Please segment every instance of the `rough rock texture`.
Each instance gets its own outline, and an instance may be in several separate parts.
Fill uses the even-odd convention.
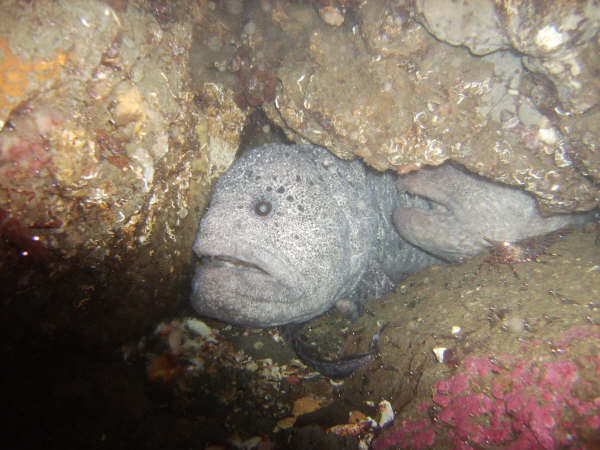
[[[540,3],[523,2],[515,5],[484,0],[452,3],[441,1],[420,1],[416,2],[415,12],[417,19],[437,38],[454,45],[464,45],[477,55],[484,55],[499,50],[515,50],[523,56],[522,61],[525,68],[548,78],[556,89],[563,112],[582,113],[599,103],[600,89],[595,81],[599,63],[597,35],[600,25],[600,9],[594,1],[577,2],[572,0]]]
[[[75,264],[93,268],[101,277],[114,272],[107,283],[114,286],[117,278],[135,292],[134,284],[143,286],[142,302],[172,303],[163,293],[173,291],[173,284],[184,278],[198,216],[196,211],[202,207],[210,181],[230,164],[238,147],[246,114],[235,105],[232,92],[214,83],[196,82],[197,95],[193,94],[188,59],[192,38],[192,21],[202,21],[204,8],[192,2],[179,2],[176,9],[182,16],[168,16],[145,4],[114,2],[116,9],[99,1],[81,0],[50,2],[1,2],[0,11],[0,230],[8,252],[27,266],[31,263],[56,271],[71,270]],[[3,268],[14,269],[12,256],[2,260]]]
[[[456,3],[403,2],[390,0],[386,2],[366,2],[351,10],[340,27],[326,24],[311,5],[289,5],[283,2],[247,6],[245,12],[251,33],[235,55],[220,62],[219,68],[233,74],[246,86],[246,100],[251,104],[261,104],[271,120],[281,126],[291,140],[318,143],[345,159],[357,156],[379,170],[396,169],[403,173],[424,164],[437,165],[451,158],[479,174],[504,183],[520,186],[535,194],[545,213],[593,209],[599,199],[597,138],[593,124],[598,117],[594,107],[599,97],[595,74],[598,66],[598,18],[600,9],[592,2],[520,3],[518,8],[489,1]]]
[[[536,195],[545,213],[593,208],[599,197],[600,167],[597,100],[598,8],[591,2],[522,3],[512,8],[492,2],[460,3],[448,11],[446,4],[389,2],[341,2],[326,10],[307,4],[261,1],[227,6],[210,2],[78,2],[30,3],[14,1],[2,2],[0,28],[0,226],[4,245],[17,256],[46,267],[55,256],[79,259],[82,264],[99,268],[103,260],[138,262],[125,265],[134,271],[156,258],[164,278],[181,272],[197,220],[209,183],[232,162],[248,114],[260,106],[293,140],[320,143],[344,159],[358,155],[373,167],[407,172],[424,164],[438,165],[450,158],[491,179],[523,187]]]
[[[513,265],[518,277],[501,261],[482,265],[489,257],[480,255],[462,264],[426,269],[406,279],[392,297],[366,304],[373,317],[366,315],[352,326],[365,332],[354,340],[353,351],[363,351],[379,320],[391,320],[379,339],[380,359],[367,365],[346,381],[345,395],[360,391],[381,399],[389,399],[397,415],[393,424],[378,435],[372,444],[372,448],[479,448],[483,446],[517,448],[597,448],[600,423],[600,310],[595,299],[600,289],[598,250],[594,233],[574,232],[548,246],[539,261]],[[524,252],[535,252],[533,241],[522,245]]]
[[[478,267],[481,260],[427,270],[410,278],[394,295],[369,304],[360,322],[350,326],[332,312],[309,324],[329,344],[348,336],[348,353],[365,351],[380,321],[394,320],[381,336],[379,356],[340,386],[312,374],[294,362],[280,365],[275,347],[292,358],[273,333],[230,329],[248,353],[235,349],[214,333],[204,337],[204,346],[184,345],[191,329],[178,329],[169,315],[189,308],[192,240],[208,195],[208,186],[231,161],[238,146],[270,136],[265,118],[255,120],[251,137],[241,131],[247,118],[266,110],[293,141],[312,140],[347,158],[361,155],[371,166],[408,171],[420,162],[440,163],[449,157],[488,177],[527,187],[552,211],[590,208],[597,202],[600,168],[597,93],[598,42],[596,8],[592,2],[510,2],[480,2],[481,9],[470,10],[468,1],[441,12],[461,26],[438,23],[425,3],[340,0],[323,7],[325,2],[177,0],[0,1],[0,278],[3,371],[2,397],[8,411],[6,448],[195,448],[200,443],[242,447],[273,439],[275,425],[290,417],[293,401],[310,393],[336,401],[327,410],[302,415],[277,444],[288,449],[309,423],[311,430],[347,423],[350,409],[376,417],[372,404],[388,398],[398,418],[378,435],[383,446],[401,447],[402,439],[448,447],[502,445],[504,438],[598,448],[599,253],[592,235],[574,234],[541,257],[548,264],[517,264],[518,281],[507,266]],[[437,363],[432,348],[447,347],[445,364]],[[334,344],[320,353],[339,357]],[[495,422],[498,413],[511,413],[510,420]],[[465,431],[474,431],[472,443],[462,441]],[[304,437],[296,448],[308,447]]]
[[[579,398],[578,392],[593,387],[596,380],[589,374],[600,371],[600,356],[591,354],[584,358],[588,370],[582,372],[572,360],[565,358],[550,361],[536,362],[511,355],[499,355],[497,359],[486,357],[466,357],[456,374],[435,383],[432,402],[421,405],[418,409],[424,410],[428,407],[435,411],[436,419],[403,419],[374,442],[373,449],[378,450],[389,448],[431,448],[442,435],[459,448],[474,448],[478,445],[500,445],[518,449],[537,448],[549,449],[564,446],[581,445],[582,441],[594,442],[593,435],[600,425],[600,401]],[[596,329],[574,327],[561,335],[561,346],[568,352],[568,346],[575,340],[582,340],[590,347],[597,343],[600,336]]]

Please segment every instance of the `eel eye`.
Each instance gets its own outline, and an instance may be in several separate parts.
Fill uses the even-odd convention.
[[[272,208],[272,206],[270,202],[262,200],[262,201],[257,202],[254,208],[255,213],[260,216],[266,216],[271,212]]]

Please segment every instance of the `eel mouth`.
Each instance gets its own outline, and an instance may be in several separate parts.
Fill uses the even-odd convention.
[[[259,245],[247,242],[241,239],[231,240],[216,239],[210,237],[197,239],[193,247],[194,252],[200,260],[199,268],[214,273],[228,273],[235,277],[243,277],[248,282],[261,279],[270,283],[275,283],[291,288],[302,286],[303,282],[302,276],[294,269],[295,265],[291,262],[283,252],[274,252]]]
[[[254,263],[242,260],[233,256],[227,255],[202,255],[200,259],[202,265],[217,268],[230,268],[234,269],[255,271],[267,276],[271,276],[273,275],[262,267]]]

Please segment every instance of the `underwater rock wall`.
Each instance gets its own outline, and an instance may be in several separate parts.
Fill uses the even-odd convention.
[[[593,209],[600,195],[599,179],[597,88],[599,8],[592,3],[523,4],[513,8],[486,0],[450,8],[446,2],[335,2],[328,5],[279,1],[237,2],[137,2],[77,0],[50,4],[3,2],[0,29],[0,202],[3,238],[17,253],[43,265],[53,256],[79,259],[85,265],[98,265],[107,258],[153,266],[156,260],[165,274],[182,272],[201,210],[207,199],[211,182],[232,163],[249,117],[261,110],[294,141],[317,143],[344,159],[358,157],[379,170],[393,169],[401,173],[452,160],[489,179],[520,186],[536,195],[543,213]],[[270,126],[256,127],[256,135]]]
[[[231,164],[237,151],[272,139],[277,123],[291,141],[321,144],[342,158],[359,157],[374,168],[404,173],[451,159],[486,177],[525,188],[535,194],[546,213],[590,209],[598,204],[600,179],[598,87],[598,6],[591,1],[513,2],[374,1],[192,0],[59,0],[51,2],[7,0],[0,3],[0,291],[6,367],[3,397],[10,413],[7,427],[23,448],[121,446],[153,448],[194,447],[201,443],[269,442],[278,428],[291,427],[280,437],[284,443],[308,422],[342,434],[352,427],[378,447],[461,445],[470,433],[473,445],[596,445],[600,419],[597,225],[550,250],[541,263],[483,267],[480,259],[414,274],[393,295],[368,304],[368,313],[350,328],[333,311],[309,326],[329,344],[345,336],[347,352],[365,351],[381,320],[395,319],[381,337],[379,355],[340,386],[318,376],[312,389],[319,396],[352,402],[342,409],[336,403],[317,418],[291,404],[308,397],[307,378],[316,376],[296,362],[276,361],[277,333],[223,327],[200,334],[197,320],[171,318],[188,310],[193,240],[213,181]],[[371,415],[378,400],[387,399],[398,417],[385,427],[370,420],[349,424],[349,409]],[[255,359],[226,341],[228,331],[241,343]],[[163,382],[174,386],[147,386]]]
[[[191,256],[191,244],[201,209],[207,201],[211,181],[233,161],[246,115],[235,104],[231,93],[221,86],[200,81],[201,97],[193,87],[188,61],[194,21],[202,20],[204,7],[194,2],[173,2],[166,11],[151,3],[79,0],[52,2],[1,2],[0,11],[0,232],[5,256],[2,267],[22,278],[34,266],[55,275],[71,271],[75,265],[91,271],[119,293],[108,296],[126,304],[174,306],[171,294],[184,275]],[[84,291],[74,303],[90,298]],[[119,282],[129,294],[122,295]]]
[[[395,169],[401,173],[417,169],[423,164],[438,165],[450,159],[487,178],[522,187],[534,194],[545,213],[591,209],[599,202],[597,136],[596,130],[598,93],[594,75],[598,66],[598,7],[592,2],[564,2],[536,4],[524,3],[515,9],[485,0],[456,7],[451,2],[386,2],[365,2],[346,11],[346,20],[339,26],[327,24],[311,5],[291,5],[284,2],[271,2],[266,14],[260,15],[246,51],[254,67],[268,67],[280,82],[272,100],[262,104],[270,119],[282,127],[290,139],[323,145],[343,159],[358,156],[378,170]],[[268,38],[274,28],[280,32],[275,42]]]

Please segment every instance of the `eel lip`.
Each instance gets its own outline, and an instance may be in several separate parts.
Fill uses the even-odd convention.
[[[263,247],[251,244],[242,240],[219,240],[199,238],[194,244],[193,249],[195,253],[208,268],[219,269],[227,269],[257,274],[271,278],[288,287],[303,285],[300,274],[293,270],[293,266],[282,252],[275,253]]]
[[[201,255],[201,261],[202,265],[210,266],[215,267],[230,267],[245,270],[245,269],[258,271],[264,274],[264,275],[271,276],[269,272],[262,267],[257,264],[240,259],[233,256],[227,255]]]

